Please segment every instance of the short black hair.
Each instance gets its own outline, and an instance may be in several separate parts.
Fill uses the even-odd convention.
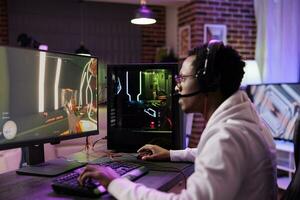
[[[205,76],[201,74],[199,79],[203,78],[206,80],[205,84],[217,84],[217,89],[221,89],[220,90],[224,98],[227,98],[237,91],[239,89],[244,73],[244,69],[245,63],[242,59],[238,52],[230,46],[226,45],[223,45],[219,48],[214,48],[210,49],[209,56],[207,55],[208,51],[207,50],[208,45],[207,43],[199,47],[194,48],[193,50],[189,52],[189,56],[196,56],[196,57],[192,64],[195,68],[196,72],[201,71],[201,73],[204,69],[206,57],[208,56],[208,63]],[[210,60],[214,65],[209,64]],[[210,54],[214,54],[213,58]],[[211,59],[214,59],[213,63]]]

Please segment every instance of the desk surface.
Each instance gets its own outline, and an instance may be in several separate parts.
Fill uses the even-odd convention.
[[[23,199],[31,199],[29,200],[40,199],[87,199],[73,196],[59,195],[54,192],[51,187],[51,183],[54,178],[34,176],[17,175],[14,171],[6,173],[0,175],[0,199],[10,200]],[[116,159],[124,160],[123,159],[135,162],[139,162],[143,163],[150,170],[148,174],[135,181],[135,182],[143,184],[149,187],[157,189],[163,191],[167,191],[177,184],[181,180],[189,176],[193,172],[194,168],[193,163],[185,163],[163,162],[146,162],[138,160],[132,156],[127,156],[125,155]],[[98,199],[115,199],[108,194],[105,194]]]

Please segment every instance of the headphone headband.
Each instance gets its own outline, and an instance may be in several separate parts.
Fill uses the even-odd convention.
[[[219,40],[211,40],[207,45],[207,51],[204,63],[204,65],[203,69],[199,69],[196,74],[197,77],[199,81],[200,87],[204,88],[203,89],[203,92],[214,91],[216,90],[219,84],[219,81],[215,82],[215,77],[210,77],[214,75],[210,73],[208,75],[207,72],[208,70],[212,72],[215,70],[213,70],[215,63],[215,57],[220,48],[225,46],[224,45],[223,42]],[[206,69],[209,67],[211,69]],[[213,53],[212,51],[213,49]]]
[[[219,47],[224,46],[223,42],[219,40],[210,40],[207,46],[207,53],[205,61],[204,69],[202,73],[204,75],[206,74],[207,66],[208,59],[210,52],[212,48],[216,48],[216,52],[221,48]]]

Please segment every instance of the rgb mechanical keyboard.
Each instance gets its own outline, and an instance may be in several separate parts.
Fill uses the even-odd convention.
[[[53,190],[58,193],[68,194],[80,196],[97,197],[105,193],[106,193],[106,189],[98,182],[92,179],[88,179],[83,186],[79,185],[77,179],[83,170],[85,168],[83,167],[63,175],[53,180],[52,185]],[[108,161],[108,162],[97,164],[103,166],[108,166],[115,170],[120,176],[127,178],[130,180],[135,180],[148,172],[147,168],[139,164],[121,161]]]

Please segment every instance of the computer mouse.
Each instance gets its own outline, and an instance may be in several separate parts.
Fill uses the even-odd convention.
[[[147,155],[152,155],[153,154],[151,150],[147,149],[142,149],[144,150],[139,151],[137,157],[137,159],[143,159],[141,158]]]

